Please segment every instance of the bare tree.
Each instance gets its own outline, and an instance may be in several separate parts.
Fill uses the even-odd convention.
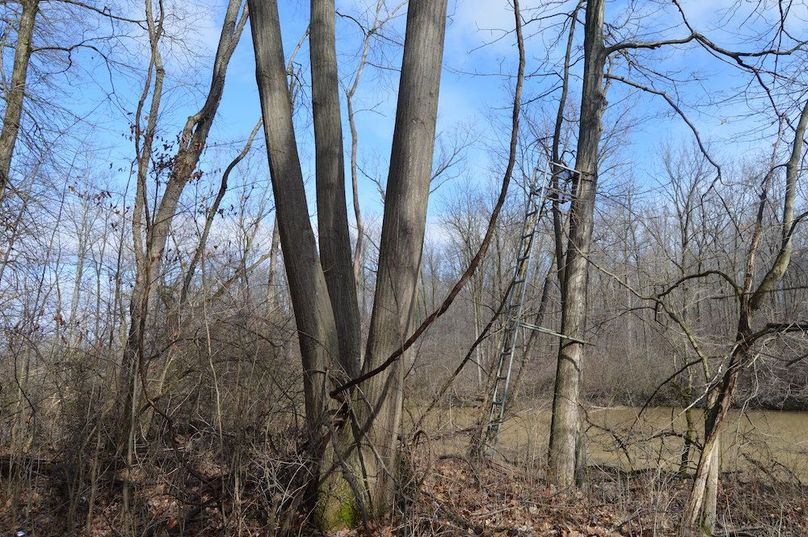
[[[628,81],[611,73],[613,65],[611,57],[619,55],[628,59],[629,65],[635,65],[628,53],[638,50],[652,50],[669,45],[681,45],[705,38],[690,28],[690,33],[680,38],[639,41],[623,40],[607,45],[605,37],[605,0],[590,0],[586,6],[583,52],[584,66],[575,170],[572,179],[572,199],[569,211],[569,236],[563,259],[561,333],[568,338],[559,344],[548,462],[550,479],[559,486],[570,487],[576,483],[576,472],[582,468],[585,450],[580,429],[581,404],[580,390],[586,323],[589,262],[601,152],[602,118],[607,104],[606,95],[609,80]],[[672,99],[666,98],[668,103],[685,121],[701,146],[700,134]],[[578,471],[578,480],[583,479]]]
[[[8,183],[12,159],[20,127],[26,91],[26,83],[28,75],[28,68],[32,52],[32,42],[35,23],[39,7],[39,0],[24,0],[20,3],[22,8],[14,53],[13,67],[10,82],[10,87],[5,98],[5,110],[2,129],[0,133],[0,202],[2,202]]]
[[[607,52],[604,44],[603,33],[605,0],[591,0],[587,2],[584,45],[584,69],[579,132],[575,170],[572,187],[573,197],[570,209],[569,239],[564,258],[563,276],[561,333],[570,338],[560,342],[554,395],[549,454],[549,478],[562,487],[574,486],[581,439],[579,431],[580,386],[584,336],[587,302],[588,260],[593,228],[593,217],[597,184],[599,146],[602,127],[602,116],[606,105],[603,81]]]
[[[315,466],[314,475],[316,481],[318,474],[316,468],[324,448],[325,406],[326,376],[332,360],[339,356],[335,319],[313,231],[308,216],[309,212],[298,153],[287,81],[277,2],[251,2],[249,6],[252,14],[251,26],[256,62],[256,74],[261,102],[269,166],[276,203],[277,227],[294,311],[303,368],[303,381],[306,409],[306,424],[310,459]]]
[[[155,307],[164,253],[171,226],[184,188],[194,178],[222,97],[227,68],[247,20],[247,11],[242,0],[229,0],[214,61],[210,85],[204,104],[197,112],[189,116],[180,134],[176,154],[158,165],[162,167],[156,173],[168,170],[165,188],[156,207],[150,208],[147,181],[151,168],[158,119],[161,107],[165,71],[160,46],[165,30],[163,26],[165,19],[162,2],[158,3],[159,12],[155,17],[153,0],[146,0],[145,4],[150,52],[150,58],[146,82],[138,102],[133,131],[136,151],[136,174],[137,186],[133,216],[133,235],[136,271],[134,288],[131,295],[129,327],[120,374],[121,389],[126,395],[126,404],[122,406],[126,435],[127,465],[132,464],[135,428],[138,417],[139,381],[145,391],[145,353],[147,322],[150,309]],[[150,95],[151,99],[145,119],[143,113]],[[125,488],[125,506],[127,501]]]
[[[680,531],[682,535],[712,534],[716,518],[718,473],[720,452],[719,441],[721,430],[732,402],[740,373],[754,358],[754,345],[762,336],[804,327],[798,320],[784,323],[770,323],[761,329],[754,326],[754,317],[766,297],[783,277],[789,267],[793,251],[793,237],[797,226],[807,214],[795,215],[796,195],[805,134],[808,127],[808,102],[803,107],[796,126],[789,159],[786,164],[785,195],[783,200],[780,247],[760,283],[755,286],[757,271],[756,265],[760,249],[769,190],[775,174],[775,168],[770,169],[764,180],[753,231],[746,258],[743,283],[735,287],[738,299],[738,321],[735,342],[729,356],[729,361],[714,389],[705,422],[705,439]]]
[[[355,275],[353,270],[345,193],[344,160],[339,84],[337,66],[335,36],[335,9],[333,0],[311,1],[310,46],[312,81],[312,109],[314,122],[319,244],[320,258],[333,311],[338,312],[335,316],[340,351],[339,362],[347,375],[354,378],[360,367],[360,324]]]

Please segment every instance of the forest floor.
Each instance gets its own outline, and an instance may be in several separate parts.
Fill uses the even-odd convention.
[[[333,536],[376,535],[444,536],[465,535],[514,536],[673,536],[687,493],[689,481],[674,474],[648,470],[629,472],[614,468],[589,467],[587,488],[573,495],[559,493],[536,476],[540,474],[497,463],[473,464],[463,456],[446,455],[438,457],[415,456],[409,463],[409,482],[402,485],[401,500],[397,514],[384,524],[362,530],[335,532]],[[207,484],[192,485],[180,494],[170,486],[169,476],[158,476],[138,486],[138,535],[260,536],[276,534],[283,525],[289,534],[314,535],[298,515],[279,517],[270,513],[274,507],[257,501],[258,491],[245,487],[239,499],[227,494],[226,473],[215,465],[197,465],[197,469],[211,478]],[[113,485],[99,487],[92,523],[86,524],[86,497],[71,509],[65,498],[66,492],[53,471],[31,468],[27,488],[14,487],[6,478],[0,482],[0,535],[12,535],[17,526],[27,529],[29,537],[120,535],[120,489]],[[797,484],[744,481],[738,475],[724,475],[719,502],[719,535],[778,536],[808,536],[808,487]]]
[[[649,470],[628,472],[615,468],[588,468],[587,488],[573,495],[560,493],[539,479],[518,469],[493,463],[475,466],[459,456],[434,460],[422,486],[417,517],[426,534],[460,535],[465,534],[505,536],[515,535],[534,536],[674,536],[686,498],[690,481],[675,474]],[[742,481],[738,476],[726,475],[722,480],[719,501],[720,530],[726,535],[781,536],[808,536],[808,488],[801,485]]]
[[[644,421],[636,423],[637,410],[626,407],[592,410],[587,435],[589,462],[584,488],[573,494],[559,492],[544,481],[544,457],[549,417],[546,408],[535,404],[515,413],[502,429],[494,461],[474,462],[466,457],[474,413],[466,408],[441,409],[425,427],[430,436],[407,429],[409,438],[422,438],[404,455],[396,510],[388,520],[374,527],[331,533],[336,537],[367,535],[414,537],[468,535],[505,536],[674,536],[691,482],[688,476],[680,476],[682,418],[675,408],[649,408]],[[222,446],[214,430],[200,429],[178,433],[172,442],[143,444],[137,453],[137,463],[129,472],[115,471],[114,456],[101,455],[96,462],[91,449],[80,453],[50,451],[15,459],[0,448],[0,536],[12,535],[16,528],[25,528],[29,537],[142,535],[151,536],[257,537],[267,535],[318,535],[306,523],[300,504],[306,472],[295,427],[280,427],[267,434],[231,438]],[[718,534],[722,536],[783,537],[808,537],[808,447],[804,433],[808,424],[805,413],[754,411],[733,417],[723,443],[723,469],[718,506]],[[122,491],[124,482],[130,483],[134,532],[122,530]],[[695,454],[691,454],[688,472],[692,473]]]

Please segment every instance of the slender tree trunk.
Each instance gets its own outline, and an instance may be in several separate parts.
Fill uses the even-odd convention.
[[[562,80],[561,94],[559,100],[554,127],[551,152],[551,192],[556,272],[560,288],[563,288],[564,265],[565,267],[563,241],[565,234],[566,221],[563,217],[561,209],[560,176],[563,170],[556,165],[561,163],[561,140],[564,122],[564,114],[567,103],[569,91],[569,78],[577,18],[582,3],[579,3],[570,16],[570,25],[565,52]]]
[[[359,287],[359,292],[364,294],[364,250],[365,230],[359,197],[358,174],[358,131],[356,125],[355,112],[353,106],[353,98],[352,94],[347,94],[347,111],[351,136],[350,170],[351,176],[352,201],[357,232],[353,262],[354,278]]]
[[[275,310],[278,306],[278,298],[276,289],[277,281],[277,263],[280,247],[280,239],[278,227],[277,210],[276,215],[273,219],[273,225],[270,252],[268,263],[267,288],[267,317],[272,318],[275,314]]]
[[[138,103],[134,129],[137,160],[137,186],[133,216],[133,239],[135,254],[135,281],[130,303],[130,320],[118,382],[125,393],[125,403],[121,409],[120,423],[129,423],[128,431],[119,438],[119,449],[125,442],[130,450],[139,416],[127,416],[128,412],[138,412],[138,381],[141,380],[141,392],[146,390],[145,353],[146,337],[150,308],[157,303],[158,284],[161,276],[163,255],[173,220],[184,188],[194,177],[198,163],[206,144],[224,89],[225,77],[230,60],[247,21],[247,10],[242,10],[243,0],[229,0],[213,65],[210,85],[206,100],[198,111],[188,117],[180,136],[178,149],[162,196],[154,213],[149,215],[147,184],[150,163],[153,157],[152,148],[160,109],[165,71],[160,50],[164,17],[162,2],[158,2],[159,14],[155,17],[153,11],[153,0],[145,0],[145,5],[151,54],[148,76]],[[141,130],[142,114],[151,89],[151,97],[145,129]]]
[[[29,63],[32,51],[32,37],[39,5],[39,0],[22,0],[22,11],[18,31],[9,90],[5,98],[6,104],[2,130],[0,134],[0,201],[2,201],[9,179],[11,164],[20,126],[24,103]]]
[[[90,227],[88,223],[88,218],[90,199],[84,200],[80,227],[77,231],[78,239],[75,270],[69,317],[69,325],[67,331],[67,340],[71,346],[76,346],[81,339],[77,335],[79,322],[78,315],[78,310],[81,293],[88,236],[90,232]]]
[[[602,124],[602,115],[606,104],[603,83],[606,55],[603,42],[604,0],[591,0],[587,3],[584,48],[585,59],[579,137],[577,149],[576,173],[573,183],[573,198],[570,210],[569,239],[565,259],[562,295],[562,314],[561,333],[579,340],[584,338],[587,300],[588,270],[588,256],[591,242],[598,169],[598,153]],[[572,487],[575,483],[577,452],[579,446],[580,390],[583,344],[565,339],[560,345],[554,394],[549,455],[549,479],[562,488]]]
[[[316,174],[320,260],[323,268],[336,323],[340,351],[339,362],[348,378],[353,378],[358,374],[360,367],[360,328],[355,276],[353,268],[345,191],[343,143],[335,39],[335,11],[334,0],[311,0],[310,45],[312,80],[312,98],[316,156]]]
[[[481,321],[482,291],[482,284],[481,286],[478,278],[473,283],[472,287],[473,317],[475,336],[475,340],[479,338],[481,327]],[[482,349],[478,346],[475,353],[477,364],[476,373],[477,371],[477,386],[480,390],[483,386],[484,363]]]
[[[121,428],[118,440],[118,450],[122,449],[125,443],[128,452],[134,425],[130,411],[137,407],[137,390],[135,382],[138,361],[141,351],[140,347],[144,339],[142,334],[148,303],[150,262],[146,245],[150,244],[149,235],[149,220],[146,184],[162,95],[165,72],[159,47],[163,27],[155,21],[151,0],[144,0],[151,56],[145,84],[138,102],[133,130],[136,153],[136,188],[132,219],[132,235],[135,263],[135,280],[129,302],[129,328],[124,339],[122,358],[118,378],[119,382],[118,391],[125,396],[125,402],[121,407],[121,415],[115,416],[120,424],[130,424]],[[145,128],[141,123],[148,96],[151,95]],[[128,480],[124,484],[124,497],[128,499]],[[163,20],[163,12],[160,8],[159,20]],[[121,301],[121,309],[126,308]],[[129,506],[126,500],[124,507]]]

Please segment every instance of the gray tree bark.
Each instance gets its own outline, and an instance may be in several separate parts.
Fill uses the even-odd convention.
[[[570,210],[569,237],[564,266],[561,333],[579,340],[584,339],[587,299],[588,271],[588,256],[591,243],[598,172],[598,152],[602,126],[602,117],[606,104],[603,83],[606,54],[603,37],[604,11],[605,0],[591,0],[587,3],[584,46],[585,60],[576,166],[577,173],[573,182],[573,197]],[[562,340],[559,350],[554,395],[549,454],[548,478],[558,486],[565,488],[574,486],[580,441],[580,391],[583,345],[573,340]]]
[[[306,403],[310,431],[315,435],[324,429],[324,375],[317,375],[353,344],[348,341],[338,342],[338,319],[357,307],[353,277],[344,294],[337,286],[346,285],[345,276],[353,275],[347,231],[342,148],[333,35],[333,4],[327,0],[312,1],[312,68],[321,242],[319,258],[309,218],[288,96],[277,1],[250,0],[257,73],[281,242],[297,325],[305,373]],[[363,371],[376,367],[401,346],[410,331],[422,251],[430,181],[447,2],[443,0],[415,0],[410,2],[380,249],[376,295]],[[318,524],[325,529],[357,525],[360,516],[376,518],[389,510],[393,483],[396,478],[396,457],[402,398],[401,368],[395,366],[363,383],[351,394],[351,427],[329,423],[333,449],[327,451],[317,511]],[[327,284],[329,270],[343,281]],[[344,479],[334,478],[338,466]],[[325,234],[335,239],[326,246]]]
[[[259,91],[267,150],[276,208],[278,230],[297,329],[303,367],[305,402],[310,448],[316,459],[320,456],[319,447],[322,435],[326,369],[331,357],[339,354],[335,321],[310,219],[292,119],[292,112],[287,80],[277,4],[276,0],[249,0],[251,27],[256,63],[256,74]]]
[[[339,343],[339,363],[347,377],[354,378],[360,371],[360,323],[347,214],[345,187],[343,142],[335,38],[335,11],[334,0],[311,0],[310,49],[312,80],[312,101],[315,139],[316,179],[320,260],[324,271],[330,299],[335,316]]]
[[[369,371],[381,364],[404,343],[412,327],[412,317],[422,254],[435,134],[438,98],[443,51],[447,0],[412,0],[409,5],[393,142],[387,183],[376,289],[363,371]],[[353,399],[359,436],[358,440],[366,507],[371,516],[381,515],[389,509],[396,475],[398,434],[402,409],[402,363],[398,361],[383,372],[366,381],[355,390]]]
[[[705,424],[705,440],[680,528],[680,536],[712,535],[716,518],[717,494],[720,458],[720,434],[731,404],[741,370],[749,364],[754,354],[752,348],[755,337],[753,326],[754,315],[766,296],[783,277],[791,261],[793,246],[793,234],[800,220],[794,215],[799,168],[803,155],[804,138],[808,127],[808,101],[803,107],[796,129],[790,156],[786,164],[786,188],[783,204],[781,242],[779,251],[759,285],[754,288],[756,258],[760,246],[763,224],[763,216],[767,198],[765,192],[768,188],[774,168],[764,183],[764,193],[758,207],[758,215],[747,256],[744,281],[739,300],[739,311],[735,345],[726,368],[711,400]]]
[[[19,131],[24,103],[29,64],[32,51],[32,37],[39,6],[39,0],[22,0],[22,11],[18,31],[9,90],[5,98],[6,106],[2,129],[0,133],[0,201],[2,201],[8,183],[12,159]]]

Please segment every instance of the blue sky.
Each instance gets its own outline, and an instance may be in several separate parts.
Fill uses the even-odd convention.
[[[492,156],[491,148],[503,147],[507,140],[516,51],[512,33],[513,17],[508,0],[451,0],[439,110],[438,130],[448,140],[462,132],[474,141],[466,153],[464,177],[469,181],[494,180],[503,160]],[[750,77],[711,56],[694,44],[637,54],[650,65],[673,74],[685,83],[658,86],[678,96],[683,108],[718,158],[731,161],[737,153],[747,155],[763,149],[759,128],[771,119],[771,114],[753,118],[744,117],[767,104],[732,101],[721,105],[721,101],[748,83]],[[623,116],[629,107],[629,118],[640,123],[630,134],[622,158],[633,163],[640,173],[652,173],[658,162],[657,155],[663,143],[690,143],[693,133],[660,97],[638,93],[615,82],[610,89],[611,117]],[[771,25],[776,15],[773,4],[756,14],[747,7],[734,12],[735,0],[684,0],[682,4],[693,27],[723,46],[739,50],[762,48],[764,39],[760,32]],[[365,75],[357,99],[357,108],[374,108],[359,117],[360,157],[375,164],[383,176],[393,128],[397,74],[373,69]],[[638,14],[637,40],[679,37],[687,33],[670,2],[618,0],[607,4],[607,22],[620,22],[632,8]],[[248,130],[257,101],[252,75],[250,42],[246,38],[236,59],[221,118],[251,117],[244,122],[232,121],[233,135]],[[559,45],[547,46],[557,33],[551,28],[559,19],[551,19],[546,23],[533,22],[527,26],[528,72],[542,68],[540,64],[545,58],[557,60],[563,51]],[[291,50],[306,26],[308,2],[301,0],[281,1],[281,15],[287,54]],[[354,24],[344,19],[338,21],[338,52],[343,61],[342,76],[349,77],[360,44]],[[789,29],[798,36],[808,34],[808,9],[803,1],[792,6]],[[360,18],[371,10],[373,0],[338,0],[338,10]],[[528,81],[524,96],[530,98],[547,90],[547,79],[535,78]],[[376,189],[363,180],[363,206],[378,209]],[[557,93],[530,105],[538,113],[554,112]],[[304,156],[310,156],[310,126],[301,121],[299,142]],[[547,2],[531,0],[521,2],[525,16],[549,13],[547,9],[533,10]],[[386,30],[390,35],[401,39],[405,20],[402,15]],[[390,66],[397,66],[398,50],[388,46],[384,51]],[[574,74],[571,104],[578,105],[577,68]],[[432,215],[440,211],[440,194],[432,201]],[[307,50],[303,49],[298,59],[305,69]],[[312,163],[309,157],[303,165],[311,175]],[[580,48],[580,31],[576,46]]]
[[[513,15],[507,0],[451,0],[437,128],[447,143],[458,136],[471,141],[455,181],[490,186],[505,160],[496,154],[507,142],[516,50],[512,33]],[[761,130],[773,115],[747,117],[768,105],[760,100],[724,100],[748,83],[750,77],[691,44],[637,54],[641,63],[671,75],[679,82],[658,85],[676,96],[712,151],[724,163],[766,152],[769,142],[760,142],[771,129]],[[222,0],[203,0],[190,6],[174,0],[165,5],[179,12],[168,33],[187,40],[187,49],[173,44],[164,52],[169,69],[163,121],[165,135],[172,136],[201,102],[226,3]],[[693,136],[682,120],[673,114],[661,98],[627,89],[616,81],[610,88],[606,128],[616,121],[636,123],[622,139],[617,157],[641,181],[654,175],[663,143],[689,143]],[[94,72],[82,78],[82,85],[68,90],[73,108],[90,112],[94,128],[87,131],[87,141],[100,157],[125,170],[132,157],[132,145],[123,137],[128,131],[127,112],[133,110],[142,82],[142,72],[115,73],[116,104],[104,104],[109,85],[99,63],[83,56],[84,69]],[[383,68],[373,67],[366,72],[356,98],[360,143],[360,165],[368,172],[385,179],[395,113],[397,73],[400,49],[388,41],[379,41],[371,57]],[[247,29],[230,66],[225,94],[217,118],[203,168],[214,169],[235,153],[259,116],[251,40]],[[773,22],[775,3],[755,14],[746,2],[738,12],[731,11],[737,0],[685,0],[681,2],[693,27],[727,48],[755,50],[766,40],[760,32]],[[669,0],[616,0],[607,4],[607,22],[625,24],[622,33],[640,40],[679,37],[687,33]],[[562,53],[563,39],[556,43],[558,17],[527,25],[528,72],[547,71],[542,61],[557,62]],[[308,0],[280,0],[285,50],[289,54],[307,26]],[[340,16],[337,30],[341,75],[346,81],[355,67],[361,35],[352,21]],[[298,116],[298,138],[305,177],[312,178],[311,122],[306,108]],[[373,0],[337,0],[338,11],[363,21],[370,16]],[[789,28],[795,35],[808,36],[808,8],[805,1],[797,1],[792,8]],[[381,212],[376,186],[365,178],[361,182],[362,207],[370,217]],[[557,92],[529,104],[529,112],[536,117],[551,117],[555,111]],[[527,100],[545,91],[553,79],[539,76],[528,79],[524,94]],[[405,18],[403,14],[389,24],[384,33],[392,42],[403,40]],[[451,181],[432,198],[429,218],[434,219],[441,213],[442,197],[452,194]],[[523,0],[522,7],[525,18],[550,13],[539,0]],[[146,61],[142,35],[128,41],[134,63]],[[580,62],[573,71],[571,107],[578,108]],[[140,1],[125,0],[124,11],[135,18],[143,7]],[[308,49],[305,45],[296,58],[307,78]],[[555,13],[570,9],[571,1],[552,8]],[[618,65],[616,73],[626,75],[625,67]],[[575,46],[580,51],[580,26]]]

